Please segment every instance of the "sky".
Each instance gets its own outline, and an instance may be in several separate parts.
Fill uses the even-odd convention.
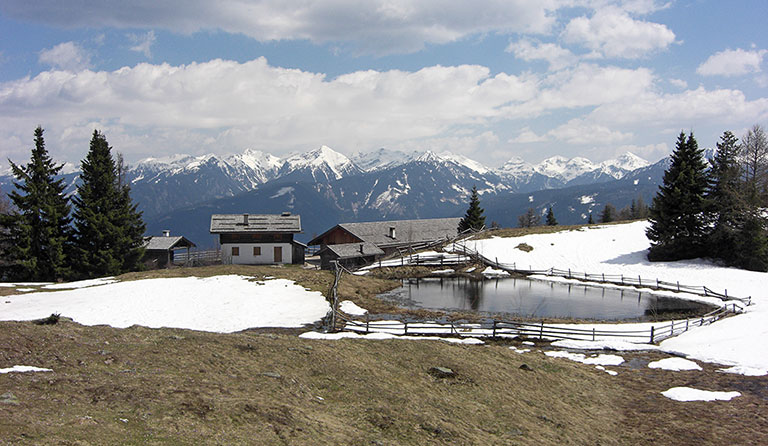
[[[348,156],[384,148],[407,151],[450,151],[495,167],[516,156],[533,163],[555,155],[602,161],[630,151],[652,162],[669,154],[680,131],[693,132],[701,147],[712,147],[726,129],[739,136],[754,124],[768,125],[768,3],[764,0],[418,0],[222,0],[215,2],[204,0],[82,0],[78,2],[3,0],[0,4],[0,158],[26,163],[37,125],[45,129],[46,147],[56,161],[77,163],[85,157],[93,131],[98,129],[128,162],[180,153],[228,155],[250,149],[282,156],[326,145]]]

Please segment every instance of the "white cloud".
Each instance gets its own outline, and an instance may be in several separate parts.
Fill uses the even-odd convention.
[[[590,115],[590,120],[608,125],[636,125],[640,123],[668,128],[689,128],[693,126],[702,126],[707,123],[715,123],[721,128],[740,122],[757,122],[768,118],[768,98],[759,98],[752,101],[747,100],[743,92],[729,89],[706,90],[703,86],[696,89],[673,94],[658,94],[650,91],[628,100],[598,106]]]
[[[725,50],[717,53],[711,56],[697,68],[697,73],[704,76],[737,76],[752,73],[756,73],[761,72],[761,65],[764,57],[768,51],[763,49],[761,50],[754,49],[749,51],[740,49],[734,50]]]
[[[70,41],[59,44],[51,48],[40,51],[39,56],[39,62],[57,69],[65,70],[74,72],[83,70],[90,67],[90,54],[76,43]]]
[[[541,0],[534,2],[523,0],[480,0],[469,2],[458,0],[368,0],[334,0],[291,2],[280,0],[224,0],[213,2],[207,0],[171,1],[138,0],[130,2],[111,0],[81,2],[76,9],[57,0],[39,0],[31,3],[19,0],[5,0],[0,7],[7,16],[65,27],[89,27],[97,18],[99,26],[120,28],[165,29],[182,33],[216,30],[249,36],[260,41],[287,40],[308,40],[316,43],[339,42],[359,51],[378,54],[419,51],[427,44],[439,44],[456,41],[471,35],[487,33],[546,33],[555,23],[554,11],[559,5],[557,0]]]
[[[558,70],[574,64],[578,61],[578,57],[568,50],[556,44],[550,43],[533,42],[527,39],[523,39],[516,42],[510,43],[506,50],[508,52],[512,52],[517,58],[528,61],[535,60],[543,60],[548,62],[550,70]]]
[[[154,31],[150,29],[147,33],[138,35],[134,34],[129,34],[128,37],[134,44],[134,46],[130,47],[130,50],[141,53],[147,58],[151,58],[151,46],[155,43],[156,37]]]
[[[581,45],[593,51],[592,57],[601,57],[634,59],[643,57],[655,51],[665,49],[675,41],[675,35],[666,25],[633,19],[628,13],[615,7],[608,7],[597,10],[591,18],[583,16],[572,19],[567,25],[562,34],[564,41],[568,43]]]
[[[613,144],[626,141],[632,139],[632,134],[613,130],[605,126],[593,123],[588,123],[581,119],[572,119],[566,123],[548,132],[549,135],[558,140],[573,144],[600,144],[604,145]]]
[[[132,152],[143,151],[142,156],[156,152],[160,140],[180,138],[167,146],[177,152],[203,150],[221,152],[227,145],[241,147],[258,145],[276,153],[313,146],[322,142],[347,151],[377,141],[384,147],[408,140],[443,137],[456,127],[484,125],[498,117],[504,104],[529,100],[535,96],[535,82],[502,73],[491,76],[487,67],[467,65],[453,67],[433,66],[413,72],[396,71],[365,71],[350,73],[329,81],[321,74],[270,66],[264,58],[244,63],[220,60],[179,66],[143,64],[110,72],[44,72],[35,77],[0,84],[0,150],[12,149],[4,146],[3,137],[21,131],[22,138],[39,123],[55,132],[70,128],[82,129],[83,139],[93,131],[82,128],[97,122],[120,130]],[[63,140],[73,153],[81,149]]]
[[[524,127],[517,136],[507,141],[510,143],[525,144],[549,141],[546,136],[542,136],[537,134],[528,127]]]
[[[673,78],[668,80],[670,84],[676,87],[681,89],[685,89],[688,88],[688,84],[685,80]]]

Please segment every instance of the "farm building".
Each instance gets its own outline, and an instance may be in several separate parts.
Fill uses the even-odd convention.
[[[326,268],[330,267],[330,261],[337,260],[345,266],[357,266],[372,262],[380,257],[399,252],[422,248],[428,245],[449,239],[457,235],[457,229],[461,218],[442,218],[438,219],[403,220],[354,223],[342,223],[337,225],[310,241],[308,245],[320,245],[321,267]]]
[[[144,238],[144,247],[145,251],[144,258],[144,262],[147,267],[151,269],[165,268],[169,267],[173,264],[175,252],[186,249],[187,257],[190,249],[196,246],[194,243],[182,236],[171,236],[170,231],[165,230],[162,236],[150,236]]]
[[[294,234],[301,232],[300,216],[285,213],[278,215],[266,214],[215,214],[211,216],[210,233],[219,235],[223,263],[244,264],[303,264],[304,260],[305,245],[294,240]]]

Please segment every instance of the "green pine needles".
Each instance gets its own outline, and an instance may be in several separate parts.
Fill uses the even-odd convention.
[[[81,184],[77,188],[78,193],[73,199],[75,209],[73,214],[76,233],[74,248],[74,262],[78,271],[86,272],[87,276],[96,277],[119,274],[138,269],[143,255],[143,235],[145,228],[141,215],[131,200],[129,187],[119,181],[118,169],[111,153],[111,148],[103,134],[95,130],[90,143],[90,149],[82,164]]]
[[[458,232],[461,233],[471,229],[472,230],[482,230],[485,226],[485,220],[484,211],[480,206],[480,199],[475,185],[473,187],[469,205],[465,215],[460,222],[458,228]]]
[[[34,145],[29,163],[24,166],[18,166],[10,161],[13,174],[16,179],[14,185],[17,190],[10,193],[9,197],[17,212],[0,216],[0,224],[2,224],[6,259],[3,275],[17,280],[32,281],[55,281],[70,276],[69,264],[67,256],[72,237],[69,202],[63,193],[64,187],[63,179],[55,179],[64,165],[55,165],[45,147],[42,127],[36,127],[34,134]]]
[[[3,279],[35,281],[50,281],[78,279],[120,274],[140,268],[143,254],[143,235],[145,227],[140,213],[131,199],[129,187],[119,181],[118,169],[112,157],[110,148],[104,136],[95,130],[87,157],[82,162],[81,182],[73,199],[74,209],[70,217],[71,201],[65,196],[63,179],[57,177],[63,165],[55,165],[46,151],[42,128],[35,129],[35,145],[31,152],[31,161],[25,166],[10,165],[17,181],[13,184],[17,189],[8,195],[16,211],[0,216],[3,253],[3,269],[0,273]]]

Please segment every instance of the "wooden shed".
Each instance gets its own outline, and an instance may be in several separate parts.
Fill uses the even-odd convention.
[[[169,231],[164,231],[162,236],[152,236],[144,238],[144,245],[145,251],[144,258],[144,262],[147,267],[151,269],[168,268],[173,264],[175,251],[185,249],[189,258],[189,250],[197,245],[182,236],[171,236]]]

